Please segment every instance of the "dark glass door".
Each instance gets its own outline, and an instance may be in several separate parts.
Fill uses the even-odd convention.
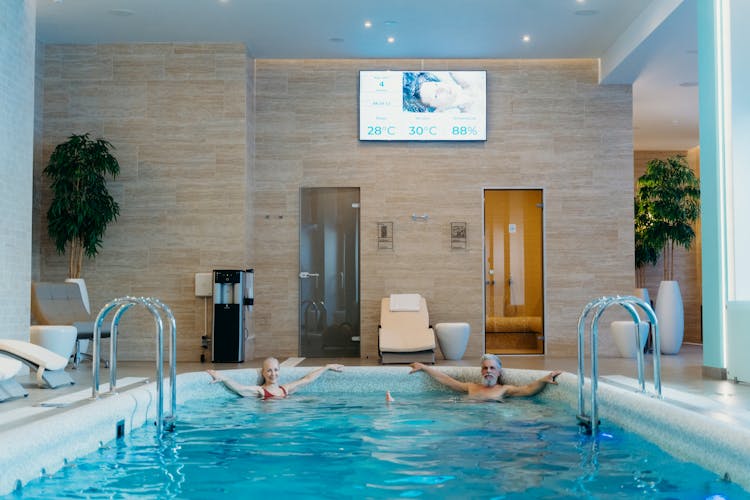
[[[299,351],[302,357],[360,357],[359,240],[359,188],[301,188],[299,277],[300,307]]]

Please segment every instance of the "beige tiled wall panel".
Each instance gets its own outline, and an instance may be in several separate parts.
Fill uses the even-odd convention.
[[[467,357],[478,356],[483,350],[483,294],[482,193],[485,188],[542,187],[545,198],[545,261],[547,354],[568,355],[576,353],[576,323],[582,308],[590,299],[605,294],[629,293],[633,286],[632,251],[632,120],[630,88],[622,86],[598,87],[595,61],[368,61],[256,60],[256,67],[255,232],[255,267],[258,274],[256,320],[258,354],[296,355],[297,351],[298,193],[299,186],[360,186],[361,193],[362,356],[377,357],[377,328],[380,298],[392,292],[418,292],[427,297],[432,322],[469,321],[472,331]],[[357,81],[359,69],[422,68],[488,70],[488,141],[481,143],[369,143],[357,141]],[[468,249],[450,250],[449,227],[451,220],[468,222]],[[376,250],[377,221],[394,221],[394,251]],[[430,214],[427,222],[412,222],[411,213]],[[614,352],[610,341],[603,339],[602,352]]]
[[[674,262],[675,268],[675,278],[679,283],[684,309],[684,342],[702,343],[701,288],[700,271],[701,267],[700,232],[699,227],[695,227],[697,238],[689,251],[679,247],[675,250]],[[647,163],[653,158],[664,159],[679,154],[687,157],[689,165],[699,175],[699,148],[686,151],[638,151],[634,152],[635,180],[645,172]],[[646,284],[651,300],[655,302],[657,298],[660,283],[663,278],[663,262],[661,258],[657,264],[646,268]]]
[[[95,312],[113,297],[128,295],[157,297],[172,308],[178,324],[178,359],[196,361],[201,353],[200,338],[206,329],[210,332],[211,298],[204,317],[204,299],[194,297],[194,274],[218,268],[246,268],[247,226],[248,147],[247,122],[249,102],[248,62],[244,45],[224,44],[125,44],[75,46],[47,45],[44,55],[44,88],[43,155],[45,163],[54,147],[72,133],[90,132],[114,143],[122,174],[108,186],[120,205],[121,215],[106,233],[102,250],[95,260],[85,260],[83,270]],[[125,359],[154,359],[154,320],[144,311],[130,310],[121,322],[120,358]],[[46,234],[46,221],[42,215],[41,280],[63,280],[67,271],[65,258],[57,256]],[[42,181],[40,212],[45,212],[50,200],[46,181]]]
[[[633,167],[630,87],[597,85],[596,61],[257,60],[246,63],[241,45],[157,45],[51,46],[45,55],[44,155],[70,133],[90,130],[111,140],[120,151],[123,173],[111,187],[122,207],[122,217],[109,229],[101,255],[84,266],[96,308],[113,296],[130,294],[158,296],[175,309],[178,319],[180,359],[196,359],[204,327],[203,299],[193,297],[193,273],[224,267],[255,269],[255,357],[298,355],[298,215],[300,187],[353,186],[361,188],[361,245],[362,357],[377,357],[377,328],[380,298],[392,292],[419,292],[427,297],[432,321],[469,321],[472,331],[467,357],[483,352],[483,288],[482,195],[484,188],[540,188],[544,190],[545,300],[547,353],[552,356],[576,353],[576,323],[582,307],[595,296],[628,292],[633,288],[632,199]],[[359,69],[422,68],[488,70],[488,141],[479,143],[369,143],[357,141],[357,85]],[[149,359],[154,351],[149,317],[136,313],[123,321],[123,359]],[[66,265],[45,242],[41,275],[46,279],[63,279]],[[449,222],[468,222],[468,249],[450,250]],[[394,251],[376,250],[377,221],[394,222]],[[412,222],[411,213],[430,214],[427,222]],[[602,352],[614,352],[610,341],[603,339]]]

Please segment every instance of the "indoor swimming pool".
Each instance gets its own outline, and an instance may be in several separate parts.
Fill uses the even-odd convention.
[[[722,474],[673,457],[639,435],[606,421],[595,438],[580,432],[570,402],[574,377],[565,373],[567,379],[534,399],[514,399],[502,404],[470,402],[456,393],[442,391],[425,377],[408,376],[406,367],[352,368],[341,374],[328,374],[317,383],[287,399],[265,401],[237,398],[199,372],[178,376],[180,394],[176,430],[157,440],[152,425],[141,426],[122,438],[106,441],[94,452],[77,459],[69,459],[58,471],[48,471],[9,494],[7,498],[117,498],[140,497],[165,498],[224,498],[261,497],[283,494],[288,497],[449,498],[703,498],[749,498],[750,494]],[[240,370],[231,375],[248,384],[255,379],[256,370]],[[284,378],[298,376],[306,369],[284,369]],[[396,401],[385,402],[385,389],[390,390]],[[456,369],[472,374],[475,369]]]
[[[636,435],[612,427],[596,439],[581,434],[560,403],[518,399],[505,404],[473,403],[447,393],[408,396],[386,405],[381,394],[331,395],[304,395],[284,400],[213,399],[191,401],[181,406],[178,426],[158,442],[150,426],[141,427],[123,440],[111,442],[92,454],[70,462],[58,472],[34,481],[9,497],[14,498],[120,498],[143,496],[153,498],[268,498],[282,493],[286,497],[345,498],[437,498],[627,498],[637,496],[649,498],[742,498],[744,490],[693,464],[677,461]]]

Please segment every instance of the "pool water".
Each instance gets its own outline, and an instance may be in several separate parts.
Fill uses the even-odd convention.
[[[678,461],[637,436],[605,424],[597,439],[580,433],[571,410],[554,402],[518,399],[503,403],[475,403],[445,392],[398,397],[387,405],[382,394],[297,395],[289,399],[264,401],[236,398],[188,402],[179,408],[176,430],[158,441],[152,426],[146,426],[88,456],[75,460],[55,474],[35,480],[6,498],[169,498],[192,499],[235,498],[481,498],[493,499],[634,498],[692,499],[750,498],[748,492],[693,464]]]

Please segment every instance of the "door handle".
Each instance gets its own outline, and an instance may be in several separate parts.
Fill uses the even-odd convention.
[[[299,278],[304,279],[315,277],[315,278],[319,277],[319,273],[311,273],[302,271],[302,272],[299,273]]]

